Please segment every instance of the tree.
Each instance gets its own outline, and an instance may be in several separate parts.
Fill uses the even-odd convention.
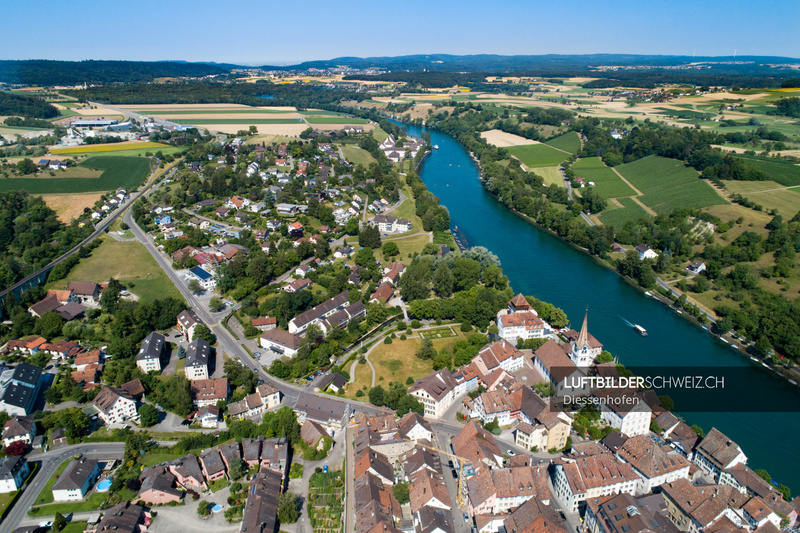
[[[436,355],[436,351],[431,340],[428,338],[423,338],[419,350],[417,350],[416,355],[419,359],[426,360],[432,360]]]
[[[344,227],[344,231],[349,235],[356,235],[359,231],[359,226],[357,217],[351,217],[346,223]]]
[[[368,226],[363,227],[359,233],[359,246],[371,248],[379,248],[381,245],[380,231],[377,226]]]
[[[402,482],[394,485],[393,490],[394,495],[397,500],[401,505],[409,502],[410,500],[409,488],[407,483]]]
[[[613,361],[613,355],[609,352],[605,350],[604,349],[596,359],[596,362],[601,364],[604,363],[609,363]]]
[[[22,175],[35,173],[37,169],[36,165],[31,159],[25,158],[17,163],[17,169],[18,173]]]
[[[197,324],[194,333],[193,338],[200,338],[205,340],[212,344],[215,342],[214,336],[209,329],[205,324]]]
[[[359,266],[364,267],[375,263],[374,253],[372,249],[368,247],[362,247],[356,254],[354,258],[354,262]]]
[[[297,495],[289,491],[282,493],[279,497],[277,515],[280,522],[284,524],[295,523],[298,518],[298,499]]]
[[[385,391],[379,384],[378,386],[371,388],[368,393],[369,402],[377,406],[381,406],[385,405]]]
[[[198,505],[197,513],[202,517],[210,516],[211,512],[212,504],[204,500],[201,500]]]
[[[4,449],[5,456],[19,456],[24,454],[27,450],[27,445],[23,441],[19,440],[14,442]]]
[[[188,286],[189,290],[193,293],[195,294],[199,294],[202,290],[202,286],[200,284],[198,280],[193,278],[189,281]]]
[[[247,466],[242,459],[234,457],[230,464],[228,473],[231,480],[236,480],[242,478],[248,471]]]
[[[222,300],[218,297],[212,297],[210,300],[209,305],[209,309],[213,311],[218,311],[222,309],[224,305]]]
[[[138,411],[140,419],[140,425],[144,427],[150,427],[158,423],[158,418],[159,418],[157,409],[153,406],[149,404],[144,404],[139,407]]]
[[[66,519],[63,514],[57,511],[54,516],[52,527],[53,527],[54,531],[59,532],[63,530],[66,527],[67,523]]]
[[[658,398],[661,405],[665,410],[671,411],[674,407],[674,400],[668,395],[659,395]]]
[[[441,262],[436,269],[433,276],[433,287],[434,291],[439,298],[444,298],[449,297],[452,293],[454,285],[453,273],[447,263]]]
[[[382,248],[382,252],[384,256],[396,256],[399,252],[399,248],[395,242],[390,241],[383,244]]]

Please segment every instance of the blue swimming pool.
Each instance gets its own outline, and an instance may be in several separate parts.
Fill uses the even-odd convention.
[[[215,504],[212,508],[212,512],[217,513],[221,511],[222,510],[222,506],[219,504]]]
[[[99,492],[107,492],[110,488],[112,484],[112,482],[109,478],[105,480],[101,481],[97,484],[96,489]]]

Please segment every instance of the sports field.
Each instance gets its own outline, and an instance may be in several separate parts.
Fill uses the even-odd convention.
[[[85,160],[77,166],[81,168],[103,171],[98,177],[70,177],[66,178],[52,177],[25,177],[0,180],[0,191],[25,190],[31,194],[83,193],[115,190],[120,187],[131,189],[138,187],[143,181],[149,172],[150,160],[146,158],[134,157],[104,156],[95,156]]]
[[[649,214],[638,204],[632,198],[626,197],[621,197],[616,200],[624,207],[619,207],[610,202],[607,207],[599,216],[601,222],[607,226],[613,226],[618,230],[622,228],[626,222],[633,220],[637,220],[641,218],[651,218]]]
[[[660,213],[668,213],[677,207],[692,208],[700,208],[712,205],[728,203],[707,183],[699,178],[699,173],[677,160],[656,156],[650,156],[615,168],[621,174],[644,194],[640,199],[643,203]]]
[[[563,150],[572,154],[577,154],[581,148],[581,142],[577,132],[569,132],[545,142],[546,144],[555,148]]]
[[[554,166],[559,164],[568,158],[571,154],[554,148],[546,144],[536,144],[532,145],[517,146],[506,148],[508,152],[515,156],[526,166],[530,168]]]
[[[600,157],[596,157],[579,159],[571,167],[576,177],[582,177],[587,183],[591,181],[595,184],[594,189],[602,196],[606,198],[632,196],[637,193],[628,185],[611,169],[606,166]]]

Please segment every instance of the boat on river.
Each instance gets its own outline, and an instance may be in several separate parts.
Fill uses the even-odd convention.
[[[648,335],[646,329],[641,326],[637,324],[636,323],[633,327],[636,332],[643,336],[647,336]]]

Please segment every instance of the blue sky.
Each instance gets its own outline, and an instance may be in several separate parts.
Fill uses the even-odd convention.
[[[446,1],[422,0],[381,1],[341,0],[254,1],[152,0],[121,1],[81,0],[4,0],[0,6],[3,20],[0,42],[0,59],[101,59],[209,61],[254,64],[286,63],[346,56],[362,57],[436,53],[463,54],[563,54],[618,53],[674,55],[766,55],[800,57],[800,2],[796,0],[705,0],[658,2],[651,0]]]

